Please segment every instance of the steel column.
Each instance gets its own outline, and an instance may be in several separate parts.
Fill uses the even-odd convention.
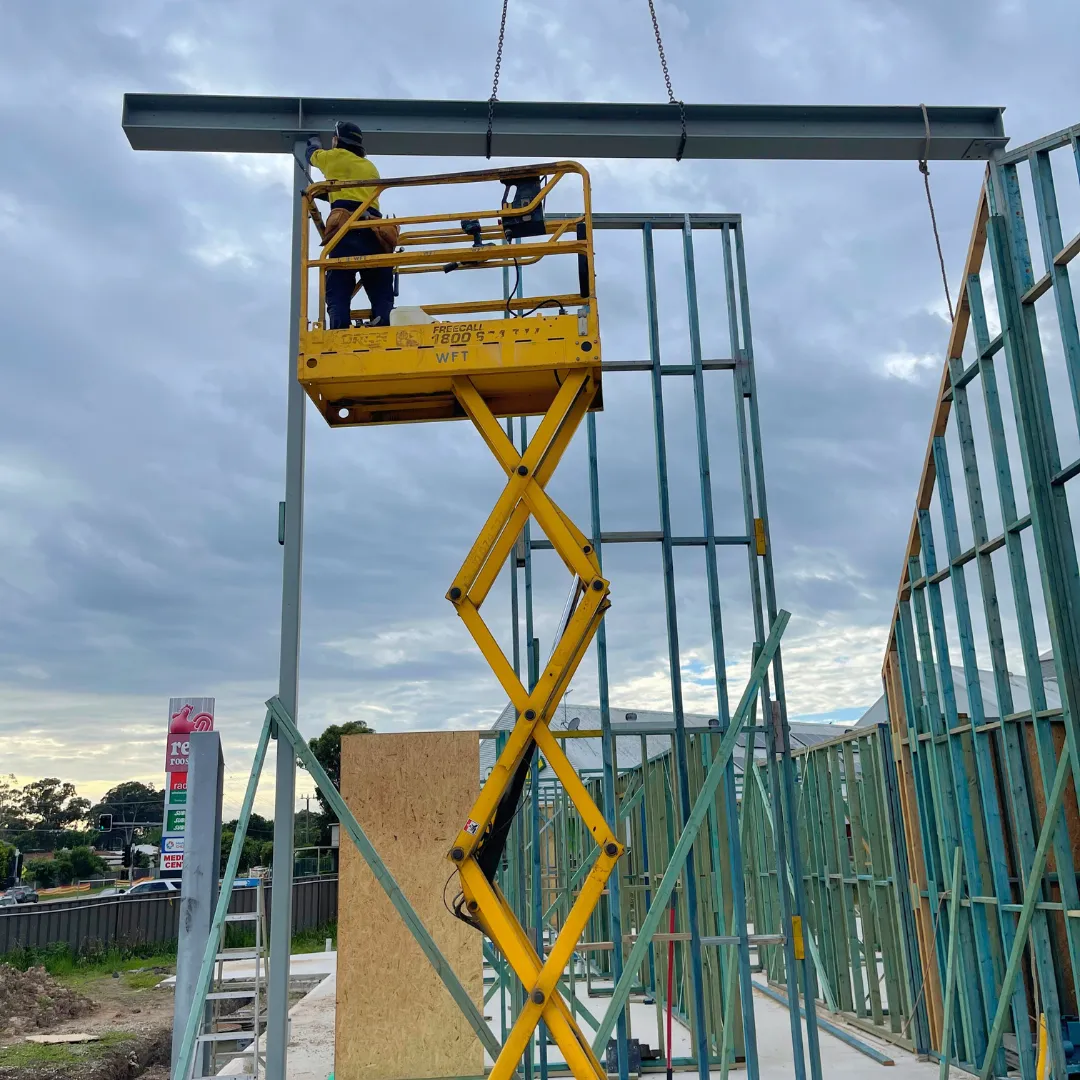
[[[285,513],[278,696],[295,722],[298,712],[298,687],[302,580],[306,409],[306,395],[296,376],[296,357],[299,351],[300,305],[300,273],[302,232],[308,225],[301,208],[301,197],[310,180],[304,164],[303,146],[299,141],[294,145],[289,348],[287,363],[287,401]],[[289,979],[292,926],[292,899],[296,758],[289,743],[278,737],[275,772],[275,834],[269,942],[270,958],[267,1004],[267,1080],[286,1080],[289,996]]]

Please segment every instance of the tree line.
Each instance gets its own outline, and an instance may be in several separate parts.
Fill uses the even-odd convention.
[[[14,775],[0,776],[0,883],[10,883],[16,872],[17,852],[23,856],[23,879],[36,881],[45,888],[105,873],[107,865],[93,850],[120,850],[131,844],[156,844],[160,841],[165,789],[137,781],[125,781],[108,790],[97,803],[79,795],[74,784],[55,777],[44,778],[19,786]],[[340,786],[341,736],[368,733],[373,730],[363,721],[330,726],[308,741],[312,751],[336,787]],[[294,820],[294,844],[305,847],[329,846],[334,816],[321,791],[316,791],[320,811],[300,810]],[[274,820],[252,813],[240,861],[241,870],[272,864]],[[236,819],[222,824],[222,871],[230,850],[237,823]],[[97,827],[103,815],[111,815],[112,828],[104,832]],[[134,866],[148,866],[148,860],[143,853],[133,855]],[[50,852],[53,858],[39,857]]]

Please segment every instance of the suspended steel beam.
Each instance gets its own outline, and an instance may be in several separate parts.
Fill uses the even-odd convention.
[[[130,93],[124,96],[123,126],[133,149],[154,150],[288,154],[297,139],[313,134],[328,135],[338,120],[354,121],[364,129],[368,151],[375,155],[474,157],[486,154],[487,101],[454,101],[232,96]],[[689,159],[886,160],[942,160],[987,159],[1006,144],[1001,107],[934,106],[927,109],[930,130],[929,149],[921,106],[698,105],[686,105],[688,136],[684,156]],[[498,102],[495,112],[492,152],[497,157],[556,158],[675,158],[680,129],[678,107],[660,104],[548,102]]]

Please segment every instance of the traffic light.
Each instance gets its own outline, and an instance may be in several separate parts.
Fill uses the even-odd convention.
[[[122,855],[122,864],[124,868],[130,868],[133,862],[132,855],[132,846],[129,844],[125,844]]]
[[[113,814],[109,813],[104,813],[99,815],[98,822],[98,832],[110,832],[113,828]]]

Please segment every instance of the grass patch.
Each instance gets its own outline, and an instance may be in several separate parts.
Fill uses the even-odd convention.
[[[324,924],[294,933],[290,951],[295,954],[318,952],[324,951],[326,938],[330,938],[335,949],[337,944],[337,924],[335,920]],[[253,948],[255,940],[254,930],[250,923],[229,924],[226,930],[226,948]]]
[[[292,954],[322,952],[327,938],[331,939],[333,949],[337,948],[337,921],[332,921],[324,925],[297,932],[292,938]]]
[[[165,954],[156,956],[133,958],[112,957],[93,964],[76,963],[72,971],[56,975],[64,984],[76,989],[83,989],[100,979],[112,977],[113,972],[119,972],[125,985],[133,989],[144,989],[158,984],[165,976],[156,972],[139,970],[145,968],[167,968],[170,973],[175,969],[176,955]]]
[[[152,970],[137,970],[122,973],[122,979],[126,987],[135,990],[141,990],[150,989],[157,986],[165,976],[158,971]],[[156,964],[151,967],[162,967],[167,965]],[[170,964],[170,968],[174,965]]]
[[[71,1065],[92,1063],[109,1051],[137,1041],[138,1036],[128,1032],[110,1032],[104,1034],[96,1041],[79,1044],[67,1044],[45,1045],[22,1041],[0,1049],[0,1067],[30,1067],[48,1065]]]
[[[167,944],[155,943],[142,946],[101,948],[91,943],[76,957],[66,943],[54,943],[44,948],[19,947],[0,958],[2,962],[24,971],[34,967],[43,967],[50,975],[74,983],[117,971],[123,972],[142,967],[164,966],[171,967],[175,965],[176,956],[175,943]]]

